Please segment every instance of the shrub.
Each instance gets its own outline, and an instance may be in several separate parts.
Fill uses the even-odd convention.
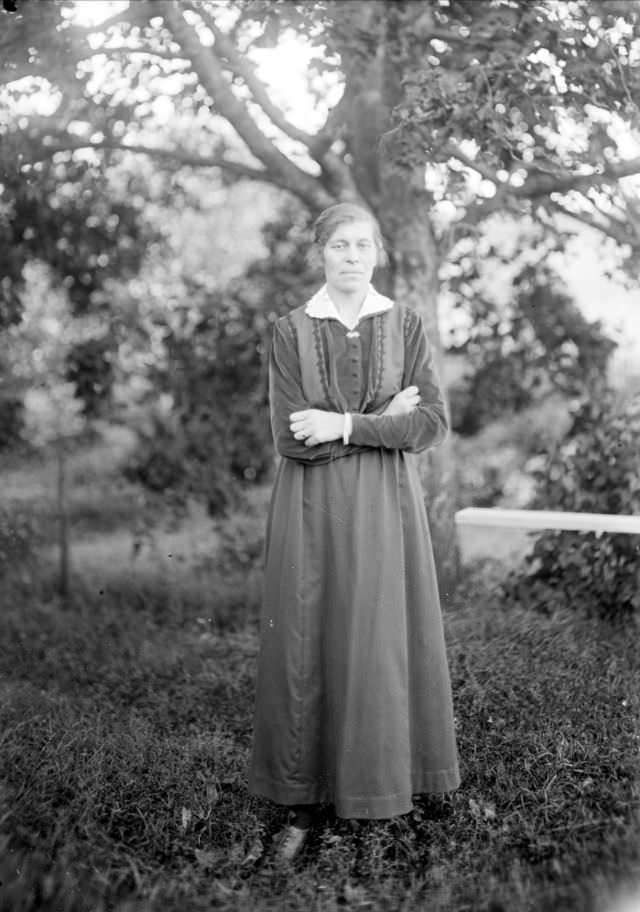
[[[308,213],[296,206],[286,208],[274,222],[265,225],[263,231],[267,254],[250,264],[244,273],[213,292],[193,278],[189,280],[189,319],[182,324],[174,318],[167,322],[163,336],[165,355],[149,374],[150,388],[169,394],[169,414],[153,420],[134,457],[128,476],[155,492],[185,492],[206,502],[212,516],[232,512],[247,489],[268,479],[273,469],[273,451],[269,415],[267,364],[274,320],[305,301],[321,282],[305,260],[309,241]]]
[[[558,276],[547,268],[541,269],[528,265],[514,278],[511,296],[505,305],[486,299],[474,283],[464,282],[457,289],[459,303],[468,310],[471,321],[467,339],[450,350],[466,357],[467,371],[451,391],[452,428],[464,436],[472,436],[495,419],[515,415],[554,392],[563,396],[580,397],[589,395],[602,383],[615,343],[605,333],[600,322],[589,322],[563,286]]]
[[[98,418],[107,415],[111,400],[115,375],[114,364],[116,343],[112,335],[107,335],[82,340],[71,345],[66,361],[66,379],[75,385],[76,395],[83,401],[83,412],[89,418]]]
[[[5,575],[8,571],[23,566],[35,557],[36,550],[41,538],[39,526],[35,516],[13,505],[0,507],[0,575]]]
[[[254,621],[259,615],[262,598],[262,580],[265,533],[265,511],[258,500],[245,495],[238,506],[226,516],[218,518],[215,524],[215,548],[212,553],[201,556],[194,564],[194,576],[211,589],[214,594],[212,600],[212,621],[219,630],[239,629],[249,621]]]
[[[539,474],[533,507],[569,511],[620,514],[640,514],[640,395],[621,403],[610,393],[606,393],[603,397],[583,403],[575,413],[573,423],[564,441],[549,458]],[[505,587],[505,595],[549,612],[563,603],[610,620],[640,612],[640,536],[598,533],[550,532],[539,537],[520,574],[511,575]]]
[[[21,434],[24,423],[24,406],[21,398],[17,396],[4,396],[0,398],[0,450],[5,450],[16,446],[21,440]]]
[[[530,501],[534,487],[531,469],[545,459],[545,455],[562,441],[571,423],[569,403],[565,398],[556,395],[528,407],[519,414],[493,421],[472,437],[455,435],[455,447],[458,503],[460,507],[467,506],[486,507],[507,504],[513,507],[523,507]]]

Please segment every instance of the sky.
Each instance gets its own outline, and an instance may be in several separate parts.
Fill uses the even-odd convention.
[[[128,3],[124,0],[76,0],[74,18],[79,24],[88,26],[98,24],[108,17],[127,7]]]

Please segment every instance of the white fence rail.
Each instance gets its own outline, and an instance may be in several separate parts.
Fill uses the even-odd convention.
[[[609,532],[621,534],[640,534],[640,515],[595,514],[597,513],[502,509],[498,508],[466,508],[456,512],[455,519],[457,525],[501,528],[525,530],[555,530],[578,531]]]

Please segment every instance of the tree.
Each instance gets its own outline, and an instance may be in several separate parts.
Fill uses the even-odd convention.
[[[15,79],[29,74],[60,88],[60,103],[52,116],[33,118],[30,149],[25,149],[15,125],[4,132],[3,161],[25,171],[57,152],[89,148],[106,152],[126,148],[175,164],[222,169],[227,175],[265,181],[288,191],[314,212],[339,199],[364,201],[379,216],[391,260],[385,288],[422,313],[439,356],[438,292],[440,268],[461,241],[477,236],[486,220],[497,213],[529,217],[550,234],[562,233],[569,219],[595,226],[623,246],[630,270],[640,245],[639,207],[626,177],[640,173],[640,156],[624,152],[624,130],[638,127],[640,6],[637,0],[577,0],[563,4],[550,0],[363,0],[286,3],[275,0],[184,0],[139,0],[98,26],[81,27],[70,20],[70,3],[49,4],[44,19],[33,2],[25,2],[2,33],[0,78],[10,89]],[[312,44],[317,56],[308,73],[320,106],[329,80],[342,85],[342,95],[315,132],[298,127],[274,101],[252,62],[256,49],[275,46],[290,31]],[[425,481],[437,556],[445,585],[455,572],[451,454],[441,449],[429,455]],[[182,136],[177,128],[151,131],[154,98],[171,91],[176,121],[196,112],[201,129]]]
[[[0,185],[0,260],[2,267],[0,286],[0,335],[18,325],[23,318],[24,268],[34,260],[48,264],[51,283],[68,297],[73,316],[100,313],[107,324],[111,305],[104,287],[115,276],[123,280],[137,273],[147,245],[159,234],[149,224],[144,213],[148,194],[141,192],[140,182],[129,178],[117,185],[110,168],[78,158],[69,152],[37,164],[24,174],[14,165],[3,170]],[[96,338],[86,339],[68,348],[67,378],[82,401],[88,417],[97,417],[109,401],[113,380],[112,362],[117,341],[114,334],[100,331]],[[3,386],[0,401],[0,448],[14,445],[19,439],[22,410],[22,390],[13,381],[8,360],[0,354],[0,380]],[[28,130],[23,140],[28,148]]]
[[[46,264],[33,261],[26,269],[25,288],[22,293],[23,319],[7,331],[5,361],[10,363],[12,376],[23,383],[25,390],[24,402],[25,422],[23,432],[29,443],[41,449],[51,448],[55,454],[59,557],[58,592],[65,601],[70,593],[70,564],[67,468],[70,445],[73,439],[86,428],[86,420],[82,414],[82,402],[76,394],[75,385],[67,379],[68,354],[73,345],[96,337],[96,327],[90,319],[78,320],[73,318],[68,296],[52,283],[51,271]]]
[[[556,275],[550,269],[520,265],[512,282],[508,299],[501,302],[489,299],[480,281],[475,282],[467,275],[458,293],[457,305],[464,305],[471,321],[462,342],[450,346],[447,351],[464,355],[467,365],[465,375],[450,391],[453,428],[462,435],[474,435],[492,420],[516,413],[553,393],[575,400],[598,397],[606,384],[609,358],[617,344],[603,332],[600,322],[589,322],[566,291]],[[489,268],[498,268],[494,259],[489,259]]]
[[[0,194],[0,256],[3,266],[0,302],[0,329],[20,321],[20,290],[23,284],[23,268],[30,260],[37,259],[49,265],[52,280],[66,290],[75,314],[84,314],[90,309],[92,299],[110,277],[125,277],[137,273],[146,246],[155,236],[144,216],[145,196],[132,178],[118,188],[106,168],[66,153],[38,163],[25,171],[5,165],[1,175]],[[23,137],[25,148],[29,147],[29,134]]]

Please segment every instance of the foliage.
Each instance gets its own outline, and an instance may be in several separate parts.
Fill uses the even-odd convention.
[[[592,161],[608,147],[613,151],[616,142],[594,115],[597,110],[611,110],[623,117],[637,118],[634,88],[639,85],[635,45],[640,8],[637,3],[586,2],[572,6],[549,3],[460,2],[430,5],[421,13],[426,25],[450,32],[432,45],[431,53],[424,58],[410,57],[412,65],[405,77],[406,94],[398,108],[406,144],[421,152],[425,147],[438,160],[448,160],[448,143],[468,139],[471,122],[475,140],[482,151],[483,163],[497,172],[546,172],[570,160],[574,163]],[[570,148],[551,141],[561,133],[568,120],[587,127],[587,136]],[[407,47],[406,56],[416,51],[414,32],[400,35]]]
[[[170,328],[165,338],[167,363],[158,365],[151,371],[154,384],[169,395],[171,403],[168,413],[155,415],[141,435],[141,446],[132,459],[128,474],[155,491],[172,490],[202,497],[213,514],[223,510],[233,502],[235,484],[260,480],[269,471],[271,463],[270,432],[267,413],[264,362],[268,322],[259,307],[240,306],[232,296],[216,292],[203,295],[199,320],[195,325]]]
[[[75,342],[79,343],[96,332],[96,327],[91,323],[73,318],[64,288],[53,286],[51,269],[45,263],[34,261],[25,266],[25,284],[21,293],[22,317],[19,323],[4,330],[0,356],[15,384],[22,387],[23,421],[21,431],[29,442],[36,446],[44,447],[53,442],[73,437],[83,429],[82,402],[77,398],[75,385],[67,380],[67,360],[70,348]]]
[[[19,320],[21,311],[19,293],[22,286],[24,265],[35,259],[47,263],[54,283],[65,288],[74,313],[87,314],[92,298],[109,277],[130,275],[136,272],[152,234],[141,213],[143,198],[130,191],[118,192],[108,174],[85,160],[73,159],[69,153],[61,153],[49,160],[33,164],[21,171],[15,166],[3,173],[0,190],[0,259],[3,263],[3,277],[0,288],[0,329]]]
[[[112,333],[80,341],[70,346],[66,361],[66,378],[74,385],[76,397],[80,400],[85,416],[91,419],[106,417],[111,401],[115,377],[114,361],[117,353],[115,339]]]
[[[563,288],[558,278],[547,268],[525,266],[515,277],[506,301],[502,304],[482,293],[469,274],[457,291],[456,305],[465,309],[469,324],[465,340],[450,349],[465,356],[468,366],[461,383],[452,390],[452,422],[455,430],[464,435],[473,435],[489,422],[506,414],[516,413],[553,393],[559,393],[571,399],[594,395],[606,380],[609,358],[616,344],[604,334],[600,322],[589,322]]]
[[[166,413],[156,413],[141,434],[141,445],[130,464],[127,474],[157,492],[172,490],[202,497],[213,514],[233,506],[242,485],[264,481],[274,465],[267,397],[267,360],[273,322],[283,313],[303,303],[317,286],[317,276],[305,261],[308,244],[308,216],[299,206],[287,205],[280,217],[265,224],[263,234],[267,254],[251,262],[243,274],[231,280],[224,289],[209,291],[195,280],[186,280],[188,305],[173,311],[164,324],[163,345],[166,355],[151,367],[148,375],[153,388],[168,395],[171,403]]]
[[[16,395],[9,395],[5,394],[0,399],[0,451],[7,449],[12,446],[20,439],[22,430],[24,426],[24,409],[22,398]]]
[[[262,228],[266,251],[266,255],[250,263],[244,274],[243,288],[245,297],[261,300],[270,314],[279,316],[306,302],[317,289],[323,280],[322,270],[309,262],[308,255],[311,242],[311,215],[308,210],[291,200],[287,200],[278,210],[271,219],[267,220]]]
[[[8,423],[4,446],[17,445],[21,428],[22,397],[29,382],[25,370],[11,350],[16,346],[23,348],[23,339],[28,339],[27,362],[51,356],[40,353],[38,331],[34,334],[33,315],[25,312],[25,297],[32,296],[28,280],[34,276],[34,262],[46,269],[46,286],[36,278],[42,298],[34,304],[43,327],[51,317],[57,319],[55,298],[65,296],[69,309],[65,330],[69,335],[67,367],[59,370],[73,386],[72,396],[77,398],[87,418],[103,416],[112,393],[115,339],[98,324],[90,337],[82,327],[82,321],[93,316],[97,325],[110,311],[104,285],[114,276],[124,279],[137,270],[152,232],[142,213],[143,196],[119,191],[110,176],[84,161],[73,160],[68,153],[62,153],[51,160],[34,165],[22,172],[14,165],[3,173],[0,189],[0,259],[3,263],[3,277],[0,283],[0,330],[2,349],[8,346],[8,354],[0,354],[0,375],[5,383],[17,387],[12,397],[3,401]],[[81,316],[77,327],[70,326],[74,316]]]
[[[553,395],[514,414],[509,414],[491,422],[471,437],[456,435],[455,443],[458,504],[460,508],[468,506],[504,506],[524,508],[529,504],[535,489],[533,473],[550,450],[555,450],[571,426],[570,403],[560,395]]]
[[[264,536],[265,520],[262,510],[259,514],[245,503],[245,508],[238,511],[228,518],[218,522],[218,543],[214,560],[217,568],[225,575],[240,574],[245,576],[253,570],[261,570],[264,548]]]
[[[81,403],[77,400],[75,385],[53,378],[46,389],[30,389],[25,396],[25,414],[24,435],[38,447],[45,448],[50,444],[68,440],[76,437],[82,432],[84,425],[81,413]]]
[[[22,509],[16,504],[4,503],[0,509],[0,576],[4,576],[27,564],[32,564],[35,558],[38,545],[42,543],[40,525],[37,518],[30,511]]]
[[[610,395],[586,401],[575,413],[573,423],[563,443],[550,456],[539,476],[534,507],[569,511],[640,515],[640,401],[638,397],[620,404]],[[536,542],[522,572],[511,577],[505,588],[505,596],[551,613],[565,605],[616,621],[640,611],[640,536],[565,532],[543,534]]]
[[[200,0],[185,19],[171,3],[138,1],[125,12],[109,18],[103,28],[75,25],[64,3],[50,9],[44,22],[35,3],[23,3],[17,16],[3,15],[6,33],[0,78],[10,96],[19,77],[45,78],[62,97],[49,115],[29,115],[29,144],[10,118],[2,147],[8,164],[20,159],[23,171],[48,146],[71,149],[90,147],[107,156],[119,147],[144,148],[173,168],[178,163],[220,166],[231,178],[249,175],[288,189],[313,210],[339,198],[361,196],[381,217],[394,241],[393,220],[402,212],[385,214],[385,169],[389,162],[404,168],[430,166],[431,229],[440,235],[441,253],[495,212],[528,213],[549,234],[564,227],[552,220],[559,211],[569,211],[627,244],[631,269],[638,236],[632,186],[617,187],[617,177],[638,173],[639,163],[624,159],[621,139],[625,128],[637,128],[640,81],[637,64],[640,12],[638,1],[587,0],[573,4],[519,0],[508,3],[424,0],[412,3],[344,3],[336,0],[281,4],[229,0],[224,4]],[[331,90],[343,85],[344,93],[314,134],[295,126],[251,64],[273,49],[294,32],[315,54],[302,80],[321,117]],[[158,122],[153,102],[162,95],[169,101],[177,123],[192,125],[188,138]],[[103,40],[104,55],[94,53],[101,32],[116,40],[114,53]],[[438,220],[447,208],[456,207],[444,228]],[[162,141],[154,146],[145,141],[151,128]],[[32,54],[25,60],[25,33],[30,35]],[[65,117],[71,97],[75,117]]]

